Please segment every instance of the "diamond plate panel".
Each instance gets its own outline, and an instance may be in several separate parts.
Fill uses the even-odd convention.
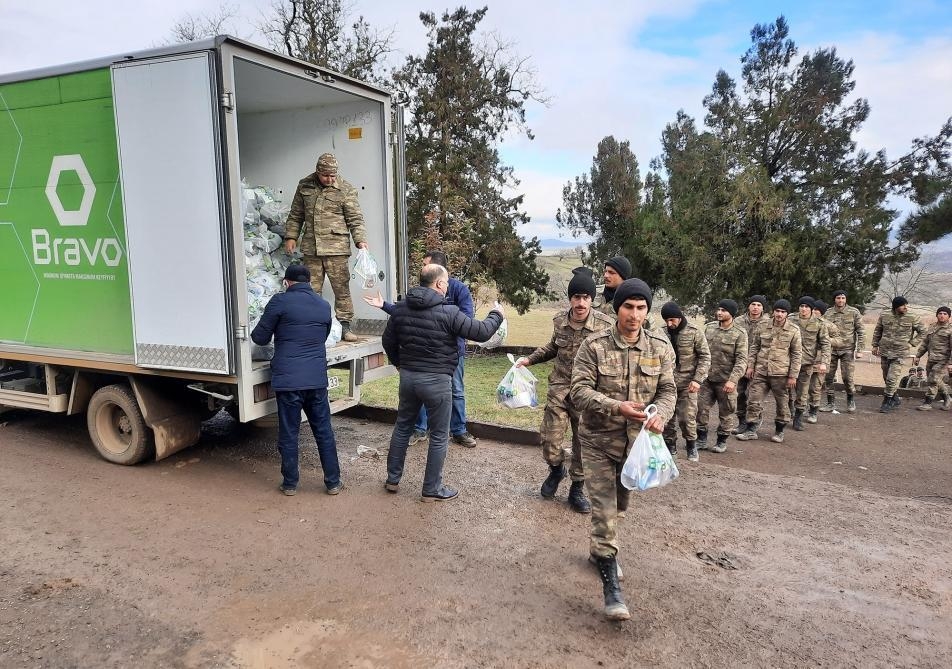
[[[158,344],[137,343],[137,363],[146,366],[153,366],[195,371],[210,371],[228,373],[227,357],[225,349],[202,347],[187,347]]]

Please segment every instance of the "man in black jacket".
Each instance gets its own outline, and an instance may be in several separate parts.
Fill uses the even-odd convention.
[[[429,421],[430,437],[422,494],[423,502],[442,501],[456,498],[458,491],[442,484],[442,470],[446,455],[452,403],[452,377],[459,360],[457,337],[480,342],[488,340],[501,325],[503,318],[502,308],[497,305],[482,322],[461,313],[459,306],[444,304],[450,277],[444,267],[429,263],[420,271],[420,286],[408,291],[406,299],[395,304],[383,336],[383,346],[391,362],[400,371],[398,414],[389,445],[386,490],[396,494],[402,476],[409,439],[421,406],[426,406]]]
[[[287,268],[284,279],[286,291],[271,297],[260,320],[251,333],[252,340],[259,345],[266,345],[274,336],[275,350],[271,363],[272,385],[277,400],[279,429],[278,448],[281,455],[283,481],[279,489],[286,495],[295,495],[299,481],[298,444],[302,408],[307,417],[316,441],[328,495],[337,495],[343,488],[334,434],[331,427],[325,343],[332,321],[330,304],[311,289],[309,269],[302,265],[292,265]]]

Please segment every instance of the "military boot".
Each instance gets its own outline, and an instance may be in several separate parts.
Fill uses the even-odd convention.
[[[891,407],[890,411],[899,408],[901,405],[901,401],[898,392],[892,396],[890,400]]]
[[[923,401],[922,404],[915,408],[921,411],[927,411],[933,409],[932,402],[933,404],[933,398],[926,396]]]
[[[698,428],[697,430],[696,449],[700,451],[701,450],[708,450],[707,440],[708,434],[708,429]]]
[[[550,472],[541,487],[541,496],[545,498],[550,498],[554,497],[558,489],[560,483],[565,477],[567,472],[563,464],[555,466],[550,466]]]
[[[630,613],[623,599],[617,572],[617,564],[615,556],[607,557],[597,556],[596,560],[600,576],[602,580],[605,608],[605,614],[608,619],[618,621],[631,619]]]
[[[818,406],[810,406],[809,411],[806,417],[806,422],[812,424],[816,424],[818,420],[818,414],[817,416]]]
[[[699,462],[699,457],[698,450],[696,446],[696,442],[693,440],[686,440],[686,455],[688,460],[692,462]]]
[[[847,394],[847,413],[856,413],[856,405],[854,395],[850,394]]]
[[[771,441],[778,443],[783,443],[784,439],[784,432],[785,424],[775,420],[775,434],[771,437]]]
[[[888,413],[891,409],[891,400],[892,400],[891,396],[884,394],[882,403],[879,409],[879,413]]]
[[[716,444],[709,449],[715,453],[724,453],[727,449],[726,443],[728,438],[728,434],[718,434]]]
[[[939,408],[944,411],[949,411],[952,407],[952,396],[947,391],[944,395],[944,399],[942,403]]]
[[[584,481],[572,481],[568,498],[568,502],[572,509],[578,513],[585,514],[591,513],[591,505],[589,501],[586,497],[583,489]]]
[[[342,331],[341,339],[346,342],[355,342],[359,341],[357,336],[351,329],[349,321],[341,321]]]
[[[738,422],[737,427],[732,430],[731,434],[737,435],[743,433],[747,424],[746,418],[746,414],[737,414]]]
[[[738,433],[735,437],[739,440],[745,441],[750,440],[755,440],[759,438],[757,431],[757,422],[747,422],[742,432]]]
[[[819,408],[819,411],[827,413],[833,412],[835,409],[835,397],[834,393],[827,393],[827,403]]]
[[[804,430],[803,421],[803,410],[796,409],[794,413],[793,422],[793,430],[800,431]]]

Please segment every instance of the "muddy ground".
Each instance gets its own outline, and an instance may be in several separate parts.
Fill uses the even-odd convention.
[[[733,441],[725,455],[702,454],[701,464],[682,463],[682,478],[664,489],[639,494],[620,530],[626,594],[634,619],[617,625],[601,619],[601,583],[587,562],[589,518],[572,513],[563,501],[544,502],[537,493],[546,469],[536,448],[484,441],[474,450],[451,446],[445,479],[463,490],[458,500],[440,505],[419,502],[423,450],[414,446],[399,495],[383,492],[384,462],[355,456],[359,444],[385,450],[390,427],[356,419],[334,418],[347,489],[338,497],[325,496],[315,456],[304,456],[301,492],[294,498],[278,494],[278,460],[271,432],[239,427],[223,414],[208,425],[201,444],[162,462],[130,468],[106,464],[89,445],[83,420],[20,412],[0,416],[0,667],[724,667],[729,666],[952,667],[952,462],[949,437],[952,413],[913,411],[908,401],[898,414],[877,414],[878,398],[861,396],[859,414],[829,416],[783,443]]]

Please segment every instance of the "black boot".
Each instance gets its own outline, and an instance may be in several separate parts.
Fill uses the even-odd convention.
[[[771,441],[778,443],[783,443],[784,439],[784,435],[785,423],[775,421],[775,434],[771,437]]]
[[[833,412],[835,408],[835,394],[831,392],[827,394],[827,404],[819,408],[819,411],[827,413]]]
[[[697,450],[707,450],[708,448],[707,444],[708,430],[703,428],[698,428],[697,433],[696,446]]]
[[[847,413],[855,413],[856,409],[855,399],[853,394],[847,394]]]
[[[901,404],[901,401],[898,392],[891,397],[891,409],[895,409],[899,408]]]
[[[556,466],[550,466],[550,472],[541,487],[541,495],[545,498],[550,498],[554,497],[558,489],[560,482],[566,477],[566,470],[563,464]]]
[[[727,449],[726,443],[728,438],[728,434],[720,434],[720,432],[717,436],[717,442],[710,450],[715,453],[724,453]]]
[[[596,560],[600,576],[602,580],[605,606],[605,614],[608,619],[617,621],[630,619],[630,613],[623,599],[617,572],[617,565],[615,556],[604,557],[598,556]]]
[[[741,432],[736,435],[736,439],[744,441],[751,440],[755,440],[759,438],[757,431],[759,422],[747,422]]]
[[[677,448],[677,438],[669,440],[665,438],[665,443],[672,456],[672,457],[676,456]]]
[[[586,514],[591,513],[591,505],[589,501],[586,497],[583,489],[584,481],[572,481],[568,498],[568,502],[572,509],[578,513]]]
[[[809,411],[806,417],[806,422],[812,424],[817,423],[818,419],[817,410],[818,412],[818,406],[810,406]]]
[[[699,457],[697,448],[695,440],[686,440],[686,454],[688,461],[695,462],[699,461]]]
[[[883,400],[879,409],[879,413],[887,413],[890,411],[892,402],[892,397],[888,395],[884,395]]]
[[[794,413],[793,424],[793,430],[800,431],[804,430],[803,423],[803,410],[796,409]]]

